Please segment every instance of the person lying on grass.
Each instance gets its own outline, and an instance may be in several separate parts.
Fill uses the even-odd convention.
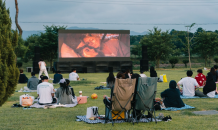
[[[169,84],[169,89],[167,89],[161,93],[161,97],[163,98],[163,102],[166,108],[167,107],[175,107],[180,108],[185,106],[185,105],[180,97],[180,93],[179,89],[176,88],[176,81],[172,80],[171,80]]]
[[[60,83],[60,86],[55,93],[55,95],[58,101],[57,100],[58,105],[59,103],[64,104],[73,104],[72,99],[72,95],[71,97],[72,93],[70,88],[69,88],[65,79],[61,79],[59,83]]]

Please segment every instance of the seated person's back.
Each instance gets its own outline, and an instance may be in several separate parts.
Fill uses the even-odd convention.
[[[17,82],[22,83],[27,83],[28,81],[28,79],[24,73],[23,75],[23,71],[24,70],[20,69],[20,72],[19,81]]]
[[[150,69],[150,77],[157,77],[157,74],[153,66],[151,66]]]
[[[72,98],[71,94],[72,94],[71,90],[68,86],[65,79],[61,79],[60,82],[60,86],[55,93],[56,97],[58,98],[58,102],[56,103],[60,104],[58,103],[65,104],[72,104],[73,102],[72,103]]]
[[[180,93],[179,89],[176,88],[176,81],[172,80],[171,80],[169,84],[169,89],[167,89],[161,93],[161,97],[165,100],[163,100],[165,106],[168,107],[178,107],[176,108],[184,107],[185,105],[180,97]]]
[[[187,73],[187,77],[181,79],[178,83],[179,84],[177,84],[181,92],[182,90],[183,92],[183,96],[189,96],[191,97],[195,95],[195,86],[199,87],[198,83],[197,83],[196,79],[195,79],[191,77],[193,73],[191,70],[188,70]],[[180,85],[183,85],[183,90],[180,89]]]
[[[28,81],[27,87],[31,90],[37,90],[37,87],[39,80],[36,76],[35,78],[35,72],[32,72],[31,74],[32,76]]]
[[[115,78],[113,72],[110,72],[108,77],[107,78],[106,82],[107,80],[107,86],[106,87],[112,88],[113,87],[115,82]]]
[[[73,69],[71,73],[69,75],[69,80],[71,81],[75,81],[79,80],[79,77],[77,73],[76,74],[76,69]]]
[[[207,76],[203,75],[203,73],[202,69],[198,69],[197,72],[198,73],[195,77],[196,80],[199,85],[199,86],[203,87],[205,85],[206,81],[206,77]]]
[[[144,71],[140,71],[141,74],[139,74],[141,78],[142,77],[147,77],[144,73]]]
[[[54,83],[59,83],[60,80],[63,79],[63,76],[62,76],[60,71],[58,71],[54,76],[53,84]]]
[[[39,97],[39,103],[42,104],[51,103],[53,102],[54,90],[53,85],[49,83],[48,82],[48,77],[46,76],[43,77],[43,82],[38,85],[37,88],[37,93]]]

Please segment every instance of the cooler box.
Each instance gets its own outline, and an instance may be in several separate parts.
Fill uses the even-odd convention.
[[[87,96],[85,96],[79,97],[78,95],[77,100],[78,104],[82,104],[87,103]]]

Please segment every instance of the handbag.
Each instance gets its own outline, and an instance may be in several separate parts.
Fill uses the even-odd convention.
[[[92,117],[95,117],[99,115],[98,111],[98,107],[94,106],[90,107],[87,108],[86,118],[88,119]]]
[[[32,101],[31,106],[33,104],[34,100],[34,96],[31,96],[27,94],[23,94],[25,95],[21,95],[20,98],[20,105],[22,105],[22,102],[26,99],[28,99]],[[32,98],[29,98],[30,97]]]
[[[33,104],[33,100],[32,97],[28,96],[30,97],[22,97],[22,104],[20,104],[24,107],[28,107],[32,105]]]

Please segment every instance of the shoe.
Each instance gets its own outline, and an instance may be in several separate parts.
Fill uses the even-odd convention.
[[[167,116],[163,118],[162,121],[168,122],[168,117]]]
[[[171,121],[172,119],[170,115],[168,117],[168,121]]]
[[[44,106],[44,109],[48,109],[48,106]]]
[[[51,105],[53,106],[48,106],[48,108],[56,108],[56,106],[55,106]]]

